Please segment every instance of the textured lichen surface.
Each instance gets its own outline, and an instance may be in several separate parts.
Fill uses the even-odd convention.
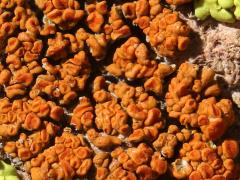
[[[239,133],[238,112],[230,97],[224,94],[224,89],[216,79],[215,70],[186,62],[182,58],[192,49],[193,39],[197,36],[178,12],[170,7],[183,5],[190,8],[194,3],[190,0],[172,0],[164,1],[156,0],[116,1],[94,0],[89,1],[67,0],[1,0],[0,5],[0,110],[0,154],[3,159],[13,163],[22,179],[42,180],[53,179],[74,179],[121,180],[138,179],[143,180],[166,179],[237,179],[239,174]]]

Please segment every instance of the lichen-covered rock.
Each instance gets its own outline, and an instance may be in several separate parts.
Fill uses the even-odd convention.
[[[237,179],[240,171],[239,156],[239,142],[235,133],[239,127],[231,127],[237,119],[230,99],[225,98],[229,95],[222,90],[218,81],[221,75],[233,89],[239,81],[238,58],[238,31],[228,26],[223,33],[214,25],[210,39],[201,36],[202,40],[208,40],[203,46],[204,54],[195,61],[200,65],[216,66],[212,69],[184,62],[174,75],[177,65],[170,64],[170,60],[180,64],[180,58],[195,55],[196,47],[201,48],[200,44],[194,44],[198,39],[195,33],[191,33],[190,23],[186,23],[181,12],[185,7],[176,7],[188,3],[192,0],[144,0],[118,1],[96,0],[83,1],[73,0],[0,0],[0,147],[0,157],[11,161],[21,174],[20,179],[27,179],[26,174],[33,180],[87,179],[108,180],[152,180],[173,178],[194,180],[209,179]],[[238,16],[239,8],[233,8],[240,5],[239,0],[217,0],[221,8],[214,11],[215,15],[221,13],[230,15],[223,8],[233,12]],[[6,170],[0,171],[0,179],[16,179],[16,176],[6,176]],[[204,29],[196,27],[195,31],[203,35]],[[237,104],[239,95],[235,93],[232,98]],[[188,48],[191,40],[193,47]],[[200,64],[201,58],[205,59]]]

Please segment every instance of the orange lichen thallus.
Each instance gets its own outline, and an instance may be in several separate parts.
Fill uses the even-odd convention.
[[[164,8],[161,6],[159,1],[153,0],[148,1],[146,0],[139,0],[129,3],[124,3],[122,6],[122,10],[125,17],[131,19],[133,23],[140,27],[146,35],[146,38],[154,49],[158,55],[173,58],[178,54],[186,50],[190,42],[190,38],[189,36],[190,32],[190,28],[185,24],[183,20],[180,19],[178,13],[173,11],[169,9]]]
[[[179,152],[179,159],[175,160],[172,164],[172,172],[174,177],[180,179],[188,177],[191,180],[200,179],[198,180],[205,179],[233,179],[239,175],[237,168],[238,168],[234,161],[239,153],[239,146],[238,142],[232,139],[228,139],[224,140],[218,145],[213,144],[212,142],[208,142],[203,135],[199,133],[195,133],[192,138],[190,142],[184,143],[182,147]]]
[[[87,174],[90,169],[92,165],[92,151],[87,145],[82,135],[78,135],[76,136],[68,132],[63,132],[62,136],[55,138],[55,145],[47,149],[42,153],[38,154],[38,156],[25,164],[31,174],[32,180],[44,180],[49,178],[58,179],[72,179],[75,175],[83,177]]]
[[[218,84],[214,80],[214,71],[208,68],[204,68],[201,70],[195,65],[187,63],[183,63],[179,68],[177,76],[171,80],[168,91],[165,97],[166,98],[167,110],[171,118],[175,118],[183,125],[189,125],[193,127],[200,127],[205,136],[209,139],[214,140],[219,138],[225,133],[226,129],[234,123],[235,117],[233,109],[231,100],[227,99],[220,99],[218,102],[215,97],[219,95],[221,90]]]
[[[113,75],[119,77],[123,76],[131,80],[145,79],[144,86],[146,90],[155,92],[157,94],[161,94],[162,92],[164,78],[174,72],[176,66],[160,63],[155,60],[150,60],[149,50],[145,44],[141,43],[139,39],[135,37],[131,37],[119,48],[115,51],[113,59],[113,63],[106,67],[106,70]]]

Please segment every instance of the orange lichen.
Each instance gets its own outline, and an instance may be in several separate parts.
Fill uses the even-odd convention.
[[[111,39],[112,41],[129,36],[131,32],[131,31],[128,25],[124,22],[122,17],[120,13],[120,8],[115,5],[112,6],[110,12],[108,12],[107,2],[104,0],[98,2],[94,1],[89,3],[86,3],[86,10],[88,14],[87,19],[86,17],[86,22],[89,28],[95,33],[102,33],[106,34],[106,39]],[[108,19],[105,18],[105,16],[108,16]]]
[[[168,165],[164,158],[157,152],[154,153],[152,149],[145,144],[141,142],[137,147],[132,148],[128,148],[126,151],[120,147],[111,152],[111,155],[113,159],[109,166],[113,166],[118,166],[114,168],[113,169],[119,168],[120,167],[126,171],[134,172],[140,177],[143,179],[149,178],[151,179],[155,179],[166,173]],[[110,173],[109,177],[114,176],[110,174],[115,172],[114,171]],[[111,172],[112,170],[112,169],[110,169]]]
[[[83,49],[84,43],[82,40],[76,38],[74,35],[70,34],[63,34],[59,32],[57,32],[55,38],[51,39],[48,39],[48,48],[46,52],[46,57],[50,57],[54,59],[55,60],[59,60],[63,59],[67,57],[69,53],[76,53]]]
[[[144,79],[145,81],[144,86],[146,90],[152,91],[158,94],[162,94],[163,79],[174,71],[176,67],[161,63],[158,64],[156,60],[150,60],[149,51],[144,43],[141,43],[139,39],[135,37],[131,37],[119,48],[116,51],[113,58],[113,63],[107,66],[106,70],[115,76],[119,77],[123,76],[127,78],[132,80],[139,79]]]
[[[97,147],[101,149],[109,149],[115,146],[118,146],[122,144],[121,140],[118,137],[109,135],[103,135],[100,133],[96,132],[96,130],[95,129],[91,129],[87,131],[87,134],[90,141]]]
[[[92,127],[93,125],[93,120],[94,116],[93,111],[94,110],[91,104],[89,99],[86,97],[82,97],[80,100],[79,104],[74,108],[72,117],[71,118],[70,124],[74,126],[75,128],[79,130],[82,129],[86,130]]]
[[[174,152],[176,145],[177,147],[178,142],[185,142],[189,140],[191,136],[191,131],[186,129],[182,129],[180,132],[180,129],[175,125],[170,125],[168,128],[168,132],[164,132],[159,134],[158,138],[153,142],[153,146],[156,150],[160,152],[163,157],[167,158],[171,158],[174,156],[175,150]]]
[[[142,87],[134,87],[127,84],[123,82],[118,82],[120,83],[114,84],[115,83],[110,84],[108,88],[110,92],[112,92],[115,96],[121,100],[121,104],[128,114],[132,119],[132,126],[133,130],[136,130],[140,128],[150,128],[150,127],[158,129],[163,127],[164,122],[161,113],[160,109],[157,108],[157,101],[154,97],[149,95]]]
[[[103,33],[94,34],[88,33],[82,28],[80,28],[76,33],[76,39],[77,37],[78,41],[82,41],[86,42],[86,43],[90,50],[90,52],[95,59],[95,60],[99,61],[103,59],[105,56],[107,51],[107,47],[110,39],[109,39],[108,35],[107,35]]]
[[[192,2],[192,0],[166,0],[167,3],[173,5],[180,5]]]
[[[179,17],[178,13],[172,11],[164,8],[163,13],[161,13],[155,18],[150,22],[150,26],[148,28],[144,29],[144,31],[148,38],[150,43],[155,49],[158,54],[162,56],[173,57],[178,53],[186,50],[190,42],[189,33],[190,33],[190,29]]]
[[[147,39],[155,50],[158,55],[162,56],[171,57],[169,58],[175,57],[180,52],[186,50],[190,41],[189,35],[190,29],[179,17],[178,13],[166,8],[162,8],[159,1],[151,0],[152,1],[142,0],[138,0],[130,3],[126,3],[122,5],[123,13],[125,17],[132,20],[134,24],[138,25],[143,31],[146,35]]]
[[[199,133],[195,133],[192,138],[189,142],[183,144],[183,145],[179,152],[179,159],[175,160],[175,161],[172,165],[172,170],[171,168],[172,173],[175,178],[180,179],[189,177],[190,180],[199,179],[208,179],[206,178],[215,179],[229,179],[233,178],[237,167],[234,160],[239,153],[239,146],[236,140],[231,139],[225,140],[217,145],[215,145],[211,142],[207,142],[204,136]]]
[[[20,32],[17,37],[12,37],[8,39],[8,42],[5,51],[7,55],[6,60],[6,62],[8,66],[11,70],[16,70],[20,68],[25,64],[35,62],[38,60],[43,47],[42,42],[42,40],[37,39],[34,34],[33,34],[26,32]]]
[[[93,90],[93,96],[95,100],[98,104],[95,106],[96,118],[95,122],[98,129],[103,131],[108,134],[114,135],[119,134],[128,135],[127,141],[135,143],[141,142],[144,140],[152,141],[156,139],[158,135],[158,131],[163,127],[164,123],[161,113],[160,109],[157,108],[157,101],[154,97],[149,95],[145,92],[143,88],[139,87],[134,87],[130,86],[123,82],[120,82],[116,84],[112,83],[108,85],[102,76],[98,76],[94,81]],[[127,121],[130,116],[132,126],[129,126],[128,121]],[[118,103],[118,99],[120,100],[120,104]],[[108,87],[109,93],[107,90]]]
[[[61,120],[64,113],[63,108],[56,105],[56,104],[50,101],[46,101],[40,97],[36,97],[36,98],[32,100],[24,99],[14,100],[12,103],[8,98],[4,98],[0,100],[0,114],[2,121],[1,119],[0,126],[0,136],[5,137],[9,137],[17,135],[18,132],[20,128],[22,128],[29,131],[33,131],[36,130],[40,128],[42,124],[42,119],[46,118],[50,118],[56,121],[60,121]]]
[[[35,12],[30,9],[29,5],[26,1],[18,0],[14,1],[16,0],[6,1],[4,0],[0,2],[0,8],[1,6],[0,13],[0,40],[4,42],[7,38],[13,34],[18,28],[23,31],[27,31],[33,34],[39,34],[40,27],[38,18],[36,16]]]
[[[120,10],[117,6],[113,5],[111,8],[111,11],[109,13],[108,25],[107,23],[104,27],[104,32],[111,37],[112,42],[113,41],[123,38],[128,37],[131,33],[131,31],[128,25],[126,25],[121,16],[119,12]]]
[[[95,78],[93,85],[93,96],[95,100],[98,104],[96,104],[95,109],[96,117],[95,122],[96,126],[99,130],[103,130],[104,132],[108,134],[115,135],[119,133],[121,134],[125,134],[129,132],[130,128],[127,121],[128,116],[127,115],[124,111],[122,107],[119,105],[114,97],[110,95],[110,93],[106,91],[104,86],[106,86],[105,81],[105,79],[101,76],[99,76]]]
[[[108,134],[117,134],[115,133],[125,134],[127,133],[129,129],[129,125],[127,123],[127,115],[116,101],[112,100],[113,101],[108,101],[104,103],[97,104],[95,107],[96,118],[95,121],[96,125],[98,129],[101,129]]]
[[[159,1],[155,0],[148,0],[150,1],[144,0],[137,0],[139,1],[132,2],[128,2],[123,4],[122,6],[122,10],[124,15],[127,19],[131,19],[135,23],[142,29],[144,29],[149,26],[150,20],[160,13],[161,13],[163,8]]]
[[[104,0],[103,1],[97,2],[86,4],[86,7],[85,7],[88,14],[87,19],[86,17],[86,22],[88,26],[94,33],[98,33],[101,32],[102,29],[104,24],[104,17],[107,13],[107,2]]]
[[[168,166],[167,161],[164,160],[159,153],[155,152],[155,154],[150,147],[143,143],[140,143],[137,147],[131,148],[124,150],[123,148],[119,147],[115,149],[110,153],[97,153],[93,159],[93,162],[97,170],[95,178],[101,180],[105,178],[109,180],[114,179],[127,179],[136,180],[137,178],[146,179],[150,178],[151,179],[155,179],[160,178],[160,176],[165,174]]]
[[[186,63],[181,64],[175,78],[171,79],[165,98],[166,107],[161,96],[166,92],[165,83],[176,68],[175,64],[162,63],[163,57],[177,59],[190,43],[190,29],[177,12],[163,7],[159,0],[142,0],[111,2],[104,0],[94,0],[81,2],[77,0],[36,0],[32,2],[24,0],[0,0],[0,94],[0,138],[3,142],[3,153],[13,161],[20,160],[24,163],[24,168],[33,180],[64,179],[86,179],[93,178],[99,180],[142,180],[169,179],[169,175],[177,179],[199,180],[204,179],[238,179],[240,168],[239,161],[239,143],[234,133],[226,133],[236,119],[231,100],[221,98],[221,90],[213,70]],[[166,0],[170,8],[192,1],[190,0]],[[135,37],[130,34],[143,31]],[[145,34],[147,44],[141,40]],[[179,122],[171,122],[176,118]]]
[[[44,124],[39,131],[35,132],[32,134],[28,136],[26,134],[22,133],[19,135],[19,139],[15,142],[16,141],[9,141],[5,144],[4,149],[4,151],[14,157],[18,157],[23,161],[24,161],[28,160],[42,151],[48,144],[51,138],[54,137],[59,129],[60,128],[52,123],[50,123],[45,121]]]
[[[59,179],[63,178],[64,179],[72,179],[74,176],[83,177],[87,174],[90,169],[92,165],[92,150],[88,147],[81,134],[77,135],[76,136],[68,132],[63,132],[62,136],[55,138],[55,145],[47,149],[42,153],[35,158],[31,159],[29,166],[30,173],[33,180],[36,180],[40,178],[44,180],[50,178]]]
[[[204,68],[201,70],[195,65],[187,63],[183,63],[179,68],[177,76],[171,80],[169,87],[169,92],[167,92],[166,97],[167,110],[170,117],[178,119],[181,124],[186,125],[190,125],[193,127],[200,127],[202,131],[207,138],[215,140],[223,135],[227,128],[233,124],[235,120],[235,117],[233,109],[231,100],[227,99],[222,99],[218,102],[215,97],[220,94],[220,88],[214,80],[214,71],[208,68]]]
[[[59,100],[60,104],[69,104],[72,100],[76,99],[78,91],[82,91],[85,87],[86,82],[89,76],[90,70],[90,65],[86,54],[84,51],[80,51],[80,52],[60,65],[56,66],[51,65],[47,59],[43,59],[43,63],[44,67],[49,73],[45,75],[43,74],[38,76],[35,84],[32,88],[30,92],[30,97],[33,98],[37,96],[41,93],[44,93]],[[55,78],[59,74],[60,79]]]
[[[67,0],[36,0],[36,5],[41,9],[48,19],[63,29],[70,29],[74,27],[83,17],[84,15],[84,11],[80,9],[80,5],[78,1],[74,0],[73,1]]]
[[[37,39],[35,35],[29,32],[21,32],[15,37],[9,38],[5,49],[6,57],[6,64],[8,69],[1,67],[1,73],[2,77],[1,81],[1,85],[5,85],[5,93],[8,98],[13,98],[20,95],[21,96],[26,94],[28,88],[32,83],[34,79],[33,76],[42,72],[43,70],[38,61],[43,47],[42,40]]]

